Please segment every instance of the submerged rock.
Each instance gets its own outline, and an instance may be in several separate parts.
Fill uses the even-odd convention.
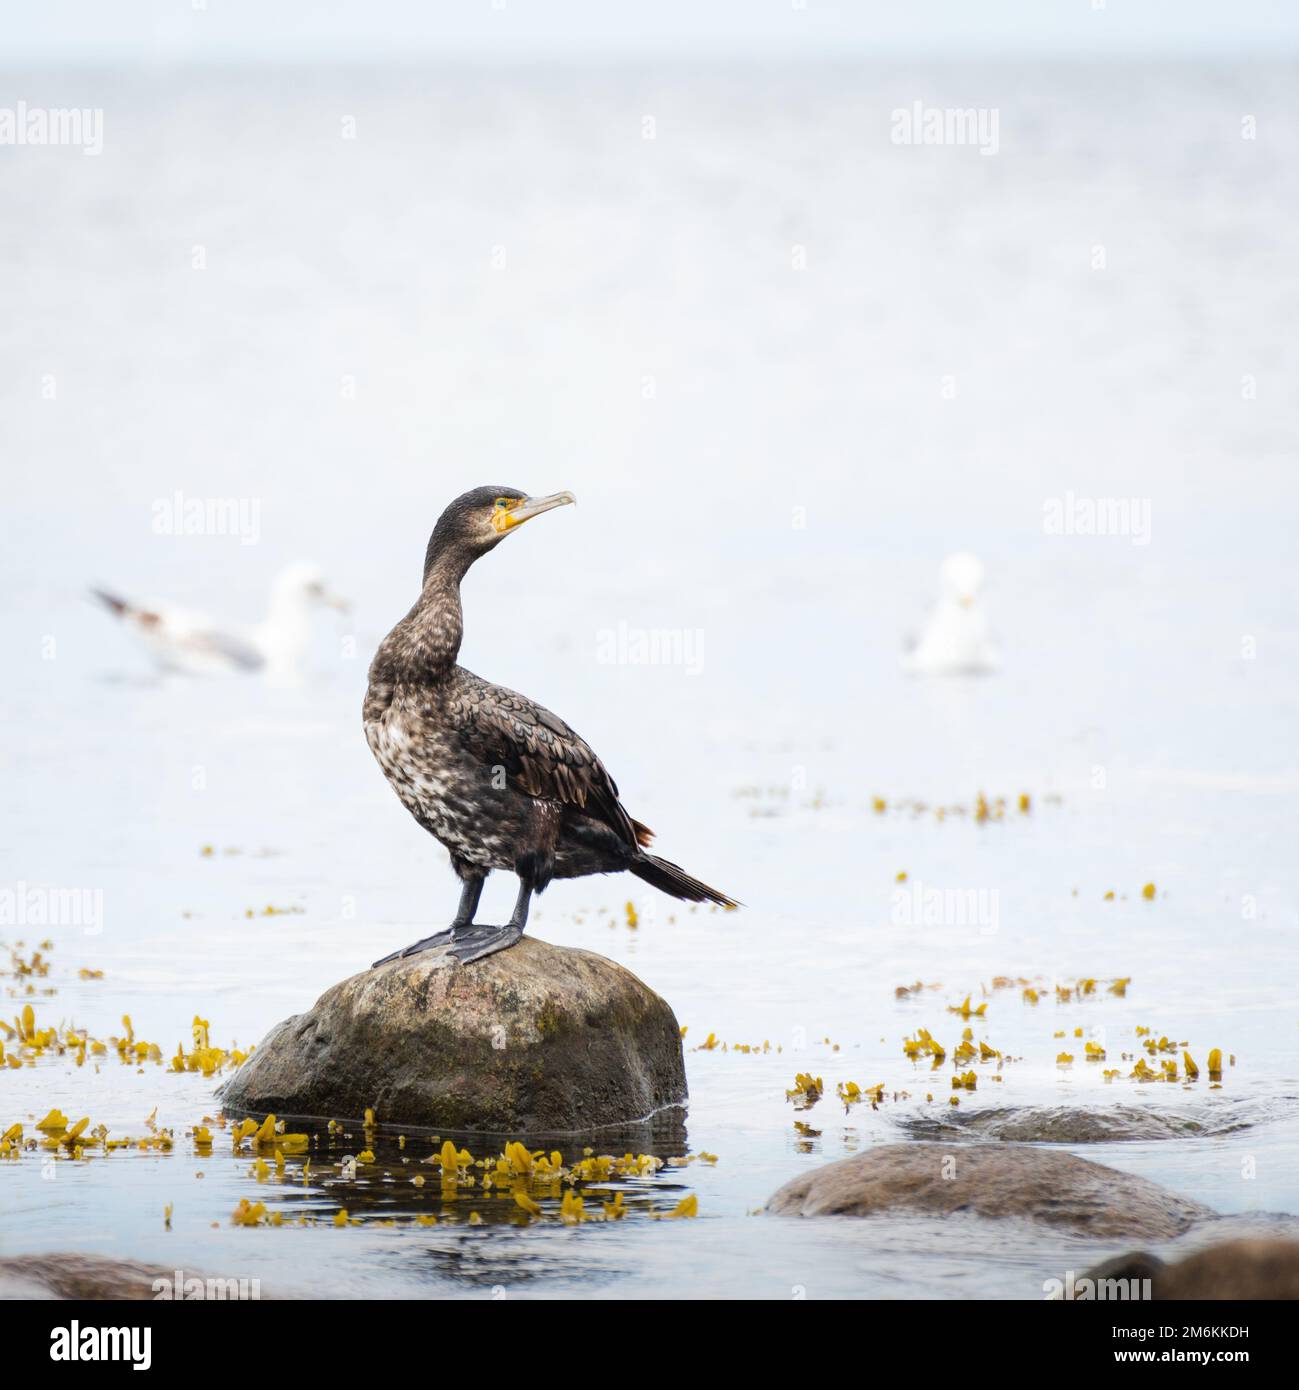
[[[914,1142],[876,1147],[854,1157],[814,1169],[783,1186],[768,1202],[769,1213],[805,1216],[843,1215],[862,1216],[903,1210],[940,1216],[963,1212],[994,1219],[1021,1218],[1102,1238],[1138,1235],[1166,1239],[1184,1232],[1193,1222],[1214,1215],[1208,1208],[1180,1197],[1151,1182],[1060,1151],[1008,1144],[955,1145]]]
[[[1232,1240],[1201,1250],[1172,1265],[1145,1251],[1113,1258],[1087,1271],[1084,1277],[1093,1287],[1084,1291],[1088,1297],[1106,1297],[1106,1291],[1095,1287],[1108,1280],[1151,1280],[1150,1296],[1156,1300],[1299,1300],[1299,1240],[1257,1239]]]
[[[936,1117],[922,1114],[899,1122],[911,1133],[924,1138],[959,1137],[1029,1143],[1075,1144],[1188,1137],[1206,1133],[1219,1133],[1243,1126],[1244,1122],[1232,1123],[1228,1118],[1212,1125],[1186,1114],[1118,1105],[1101,1110],[1088,1110],[1065,1107],[1019,1107],[982,1109]]]
[[[175,1269],[90,1253],[58,1252],[0,1258],[0,1299],[24,1301],[54,1299],[87,1300],[148,1300],[184,1297],[185,1282],[177,1293]],[[200,1278],[206,1298],[236,1298],[249,1296],[239,1286],[248,1286],[248,1280],[188,1276],[191,1282]],[[259,1284],[256,1297],[261,1297]]]
[[[526,937],[510,948],[465,966],[437,948],[360,973],[330,988],[310,1010],[276,1026],[220,1092],[227,1111],[360,1119],[370,1107],[380,1121],[456,1131],[483,1131],[516,1135],[572,1132],[631,1123],[687,1099],[680,1030],[670,1007],[630,972],[599,955]]]

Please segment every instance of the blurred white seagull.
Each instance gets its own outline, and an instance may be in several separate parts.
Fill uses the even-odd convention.
[[[142,644],[160,670],[195,675],[260,671],[274,679],[291,681],[300,678],[310,639],[312,612],[323,605],[347,612],[347,603],[329,591],[319,570],[308,564],[294,564],[284,569],[273,582],[266,619],[252,628],[230,624],[166,603],[137,604],[99,588],[91,590]]]
[[[984,574],[982,563],[972,554],[962,552],[948,556],[940,569],[940,596],[917,643],[904,658],[905,669],[915,674],[940,675],[983,674],[998,670],[999,661],[989,635],[987,619],[978,597]]]

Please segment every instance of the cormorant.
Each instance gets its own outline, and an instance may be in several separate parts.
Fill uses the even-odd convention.
[[[441,514],[427,546],[420,599],[380,644],[371,666],[363,714],[368,743],[387,778],[416,821],[446,847],[463,889],[451,927],[379,960],[376,965],[445,943],[463,963],[511,946],[523,934],[532,893],[543,891],[552,879],[625,871],[678,899],[735,907],[733,899],[697,880],[676,865],[645,852],[653,832],[630,817],[619,801],[616,785],[595,753],[564,721],[526,697],[486,681],[456,664],[463,632],[460,584],[469,567],[528,519],[576,500],[568,491],[534,499],[516,487],[483,486],[458,497]],[[512,870],[519,878],[519,893],[511,920],[501,927],[473,923],[486,875],[493,870]]]

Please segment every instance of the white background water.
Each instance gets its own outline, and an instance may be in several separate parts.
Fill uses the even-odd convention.
[[[1086,1150],[1230,1213],[1298,1212],[1294,826],[1299,649],[1293,568],[1299,93],[1291,65],[1107,64],[571,68],[10,73],[4,87],[33,104],[103,107],[105,150],[5,149],[0,193],[0,420],[6,500],[0,583],[4,781],[0,882],[103,889],[104,930],[3,928],[3,939],[56,943],[38,1018],[113,1033],[123,1012],[170,1056],[196,1012],[245,1045],[339,978],[446,920],[457,891],[441,851],[408,820],[365,749],[358,716],[369,653],[414,597],[427,532],[447,499],[484,481],[580,497],[496,550],[467,580],[465,664],[556,709],[597,748],[664,854],[745,900],[740,914],[689,913],[617,879],[554,885],[531,929],[625,962],[670,1001],[688,1031],[689,1148],[719,1155],[636,1188],[660,1206],[697,1191],[698,1221],[592,1227],[240,1230],[227,1223],[238,1198],[278,1198],[231,1158],[121,1153],[41,1171],[33,1158],[0,1168],[3,1250],[96,1249],[312,1291],[724,1294],[1040,1294],[1042,1282],[1103,1254],[1086,1242],[913,1222],[785,1224],[750,1215],[788,1177],[872,1142],[906,1137],[906,1119],[948,1104],[902,1054],[901,1037],[926,1026],[952,1048],[962,1023],[944,1009],[998,977],[1133,979],[1126,995],[1061,1006],[997,990],[975,1034],[1020,1060],[961,1102],[1173,1108],[1233,1132]],[[347,624],[322,623],[310,682],[295,690],[247,680],[161,682],[84,590],[94,582],[252,622],[280,565],[313,557],[355,605]],[[179,1134],[214,1108],[203,1079],[47,1060],[0,1076],[3,1127],[56,1106],[135,1135],[152,1108]],[[944,554],[978,552],[1004,670],[978,683],[918,682],[898,669],[903,639],[922,622]],[[1220,1091],[1102,1080],[1072,1030],[1131,1052],[1137,1024],[1237,1056]],[[999,109],[999,151],[893,145],[890,112],[914,103]],[[1044,505],[1067,494],[1149,502],[1150,539],[1044,535]],[[997,895],[994,929],[896,924],[895,877]],[[155,535],[152,504],[175,494],[256,501],[259,538]],[[700,669],[601,662],[601,636],[623,624],[702,640]],[[982,792],[1033,804],[989,825],[932,813]],[[849,1079],[912,1097],[844,1114],[833,1088]],[[797,1070],[825,1077],[827,1099],[800,1114],[784,1098]],[[324,1212],[365,1201],[324,1186],[300,1196]],[[690,1051],[709,1034],[772,1052]],[[894,988],[920,980],[942,987],[899,1003]],[[512,888],[489,887],[488,914],[508,909]],[[248,919],[270,902],[302,913]]]

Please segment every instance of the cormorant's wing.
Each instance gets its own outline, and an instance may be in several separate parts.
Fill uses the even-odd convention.
[[[651,833],[632,819],[619,802],[616,784],[592,749],[559,717],[518,693],[490,683],[463,670],[451,707],[451,715],[465,746],[488,767],[503,766],[514,785],[533,796],[551,799],[579,808],[608,827],[631,847],[646,844]]]

